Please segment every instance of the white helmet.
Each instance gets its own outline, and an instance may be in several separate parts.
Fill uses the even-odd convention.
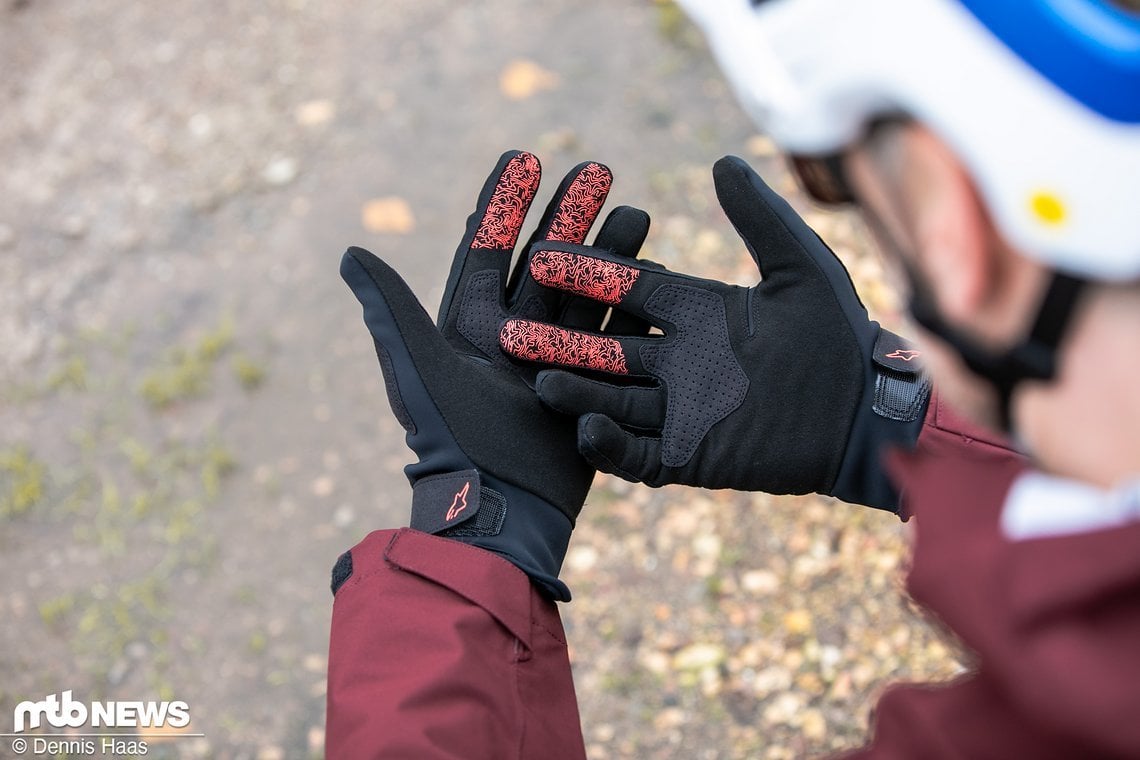
[[[817,156],[836,154],[858,139],[874,117],[903,112],[924,124],[952,148],[969,171],[999,230],[1019,249],[1058,270],[1093,279],[1124,280],[1140,278],[1140,15],[1112,7],[1106,0],[678,0],[705,32],[744,107],[761,127],[788,153]]]

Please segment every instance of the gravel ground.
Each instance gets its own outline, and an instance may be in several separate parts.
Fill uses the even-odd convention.
[[[0,732],[16,703],[72,688],[81,699],[181,699],[191,707],[193,736],[151,744],[154,757],[307,758],[321,756],[331,563],[370,529],[406,523],[408,490],[400,470],[407,459],[355,301],[336,275],[341,251],[361,244],[395,264],[433,311],[449,260],[485,174],[505,148],[533,149],[547,168],[546,192],[578,160],[601,160],[615,170],[613,201],[645,207],[656,220],[644,255],[695,273],[748,283],[755,271],[715,203],[708,168],[724,152],[747,156],[776,187],[796,192],[765,138],[754,135],[692,29],[669,3],[494,0],[460,6],[440,0],[202,1],[191,4],[10,0],[0,5],[0,342],[0,662]],[[875,694],[890,680],[950,676],[961,668],[958,651],[913,611],[899,589],[905,528],[890,516],[828,500],[669,488],[652,490],[599,476],[573,541],[564,574],[577,599],[564,610],[591,758],[794,758],[859,744]],[[870,307],[890,326],[899,318],[862,230],[850,219],[813,210],[791,197],[844,258]]]

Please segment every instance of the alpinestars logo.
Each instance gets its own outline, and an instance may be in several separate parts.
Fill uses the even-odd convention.
[[[13,717],[15,733],[20,733],[26,730],[39,728],[44,720],[55,728],[76,728],[84,726],[101,727],[160,727],[183,728],[190,723],[190,712],[188,704],[183,701],[144,702],[138,701],[98,702],[85,703],[72,699],[72,691],[68,690],[59,695],[52,694],[37,702],[23,701],[16,706]]]
[[[456,518],[460,513],[466,509],[467,505],[466,497],[470,487],[470,480],[464,484],[461,490],[454,495],[452,503],[446,515],[445,520],[449,522]]]

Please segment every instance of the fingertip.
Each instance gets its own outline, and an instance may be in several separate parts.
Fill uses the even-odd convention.
[[[612,174],[606,165],[595,162],[585,162],[575,167],[567,176],[570,181],[564,183],[554,200],[557,205],[543,236],[545,240],[578,244],[583,242],[606,200],[612,184]]]
[[[592,412],[582,415],[579,419],[579,439],[586,442],[596,450],[607,448],[606,444],[612,442],[615,433],[620,433],[620,428],[612,419],[602,413]]]
[[[566,382],[564,378],[573,376],[563,371],[546,369],[539,372],[535,379],[534,390],[541,403],[553,411],[564,414],[572,415],[575,411],[565,405]]]
[[[607,216],[595,241],[596,246],[612,251],[616,255],[627,258],[636,258],[648,234],[651,222],[650,215],[642,209],[626,205],[622,205],[612,210]]]
[[[513,250],[528,210],[537,192],[541,177],[541,166],[536,156],[526,151],[509,151],[501,157],[496,169],[490,176],[480,197],[478,208],[483,210],[469,248],[509,251]]]
[[[579,417],[577,433],[578,451],[589,464],[599,471],[617,475],[631,481],[636,480],[633,476],[623,471],[619,464],[613,460],[613,452],[615,448],[615,434],[620,435],[620,428],[608,417],[599,413],[589,413]]]

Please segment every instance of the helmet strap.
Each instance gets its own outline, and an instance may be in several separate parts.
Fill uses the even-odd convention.
[[[1028,335],[1018,343],[1003,351],[993,351],[980,345],[977,341],[946,322],[938,311],[930,288],[914,266],[900,256],[911,290],[910,313],[918,324],[953,348],[972,372],[990,383],[998,395],[1000,422],[1005,433],[1013,433],[1011,404],[1012,394],[1020,383],[1027,380],[1047,381],[1055,379],[1059,363],[1058,356],[1062,342],[1073,320],[1075,309],[1087,281],[1064,273],[1054,271]]]

